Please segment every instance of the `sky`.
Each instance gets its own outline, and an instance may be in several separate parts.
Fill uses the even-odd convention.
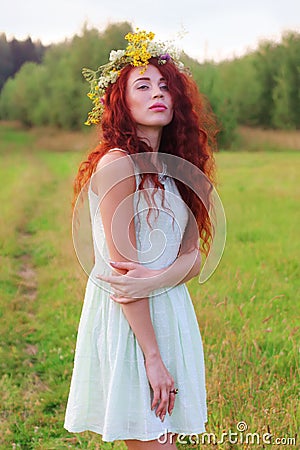
[[[300,0],[148,0],[12,0],[8,1],[0,0],[2,3],[0,19],[0,32],[5,32],[8,38],[24,39],[29,36],[34,40],[40,39],[44,45],[54,42],[59,42],[81,32],[84,24],[104,30],[108,23],[128,21],[135,27],[155,32],[157,40],[175,39],[176,46],[185,51],[188,55],[201,61],[211,59],[217,61],[238,56],[256,48],[259,42],[266,39],[279,40],[282,33],[287,30],[300,31]],[[187,33],[179,40],[177,36],[183,29]]]

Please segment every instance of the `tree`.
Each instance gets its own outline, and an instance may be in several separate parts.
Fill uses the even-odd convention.
[[[0,36],[0,92],[8,77],[12,75],[13,71],[13,64],[11,54],[10,46],[8,42],[7,41],[6,36],[3,32]]]
[[[20,70],[13,79],[9,79],[4,86],[0,95],[0,114],[1,118],[19,119],[28,125],[53,125],[66,128],[81,128],[91,104],[87,97],[89,87],[81,74],[82,66],[94,69],[107,62],[110,50],[125,48],[127,44],[123,36],[132,29],[129,23],[125,23],[109,25],[106,30],[100,33],[97,29],[84,26],[80,34],[59,44],[50,46],[45,52],[41,64],[37,64],[41,59],[43,48],[40,43],[34,44],[30,38],[22,42],[14,40],[8,43],[4,34],[0,36],[0,83],[22,63]],[[224,61],[218,64],[210,60],[201,64],[184,54],[182,58],[186,65],[190,67],[197,84],[218,118],[221,130],[218,141],[220,147],[228,147],[234,139],[237,124],[271,127],[300,128],[300,33],[291,32],[283,35],[281,42],[262,42],[256,50],[242,57]],[[25,58],[36,58],[36,62],[24,63]],[[12,68],[12,47],[15,65]]]

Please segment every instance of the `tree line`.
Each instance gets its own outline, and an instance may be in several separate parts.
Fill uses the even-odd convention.
[[[219,140],[220,146],[228,147],[234,138],[236,127],[240,124],[270,128],[300,129],[300,33],[288,32],[283,34],[280,42],[262,41],[256,50],[242,57],[216,63],[212,61],[198,62],[183,54],[182,59],[189,66],[200,89],[207,97],[220,122],[221,131]],[[124,35],[133,29],[129,23],[110,24],[103,32],[85,27],[80,34],[59,44],[52,45],[46,50],[40,46],[26,41],[27,54],[30,58],[15,75],[8,78],[0,94],[0,118],[18,120],[29,126],[36,125],[52,125],[69,129],[77,129],[81,127],[90,108],[90,102],[86,95],[88,91],[88,85],[81,75],[82,67],[96,68],[107,62],[110,50],[125,48],[127,43],[124,39]],[[5,41],[2,34],[0,41],[0,74],[10,65],[1,63]],[[29,49],[33,44],[35,51],[30,54]]]
[[[14,76],[25,62],[32,61],[32,62],[41,63],[44,54],[47,48],[39,41],[34,43],[30,37],[25,40],[18,40],[14,38],[10,40],[7,40],[6,34],[2,33],[0,36],[0,91],[8,78]]]

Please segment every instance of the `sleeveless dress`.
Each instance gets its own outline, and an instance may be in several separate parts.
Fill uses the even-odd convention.
[[[89,185],[88,194],[93,236],[95,263],[87,282],[77,338],[73,372],[65,417],[64,427],[71,432],[82,432],[88,430],[101,434],[103,441],[134,439],[145,441],[157,439],[167,432],[194,434],[205,432],[205,424],[207,420],[204,360],[202,342],[194,309],[189,293],[185,284],[153,291],[149,297],[150,313],[163,362],[175,381],[175,387],[179,388],[171,417],[167,412],[163,423],[151,409],[153,392],[146,375],[143,353],[135,336],[123,313],[121,306],[110,299],[110,292],[99,285],[99,279],[93,278],[98,274],[109,274],[109,255],[99,209],[99,198]],[[151,214],[147,222],[148,204],[138,188],[141,177],[136,173],[136,190],[133,197],[137,246],[140,263],[154,269],[167,267],[175,261],[179,250],[182,234],[188,220],[187,209],[181,198],[174,180],[163,174],[158,177],[164,186],[164,203],[161,202],[161,189],[156,192],[155,203],[159,205],[159,215]]]

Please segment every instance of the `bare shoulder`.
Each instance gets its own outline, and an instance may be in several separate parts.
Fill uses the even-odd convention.
[[[127,191],[135,191],[135,183],[133,163],[128,153],[119,149],[115,149],[102,156],[97,165],[93,178],[93,189],[99,194],[103,188],[106,190],[111,187],[121,183],[123,187]]]
[[[129,173],[134,172],[133,167],[133,165],[131,159],[129,155],[126,151],[119,149],[111,149],[114,151],[110,151],[103,155],[99,161],[96,168],[96,171],[104,169],[104,167],[108,166],[106,170],[114,170],[114,168],[123,168],[124,170],[128,169],[126,172],[128,171]]]

